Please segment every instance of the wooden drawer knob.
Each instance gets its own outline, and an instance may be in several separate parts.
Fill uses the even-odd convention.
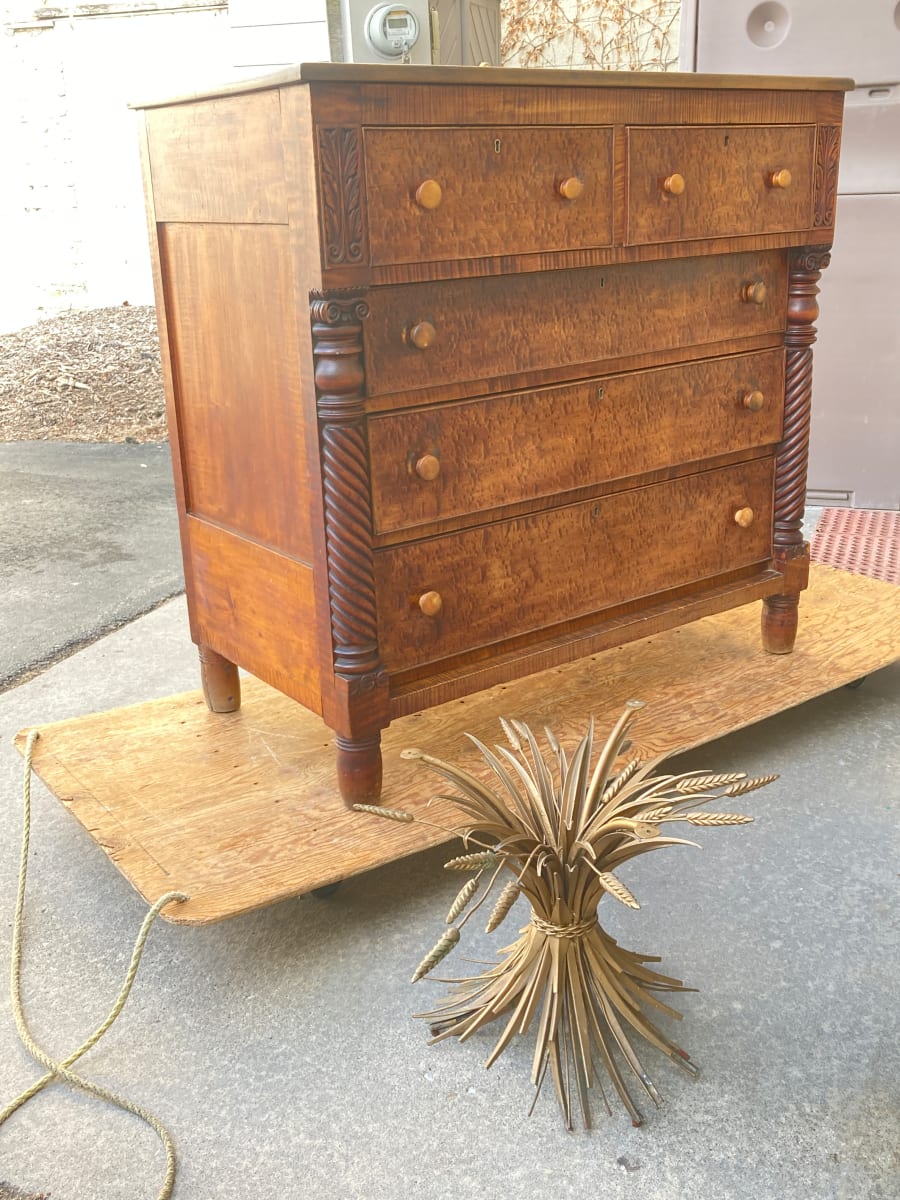
[[[434,454],[425,454],[418,458],[415,464],[415,472],[422,480],[431,481],[437,478],[440,473],[440,461]]]
[[[430,210],[438,207],[442,199],[442,187],[435,179],[426,179],[417,188],[415,194],[415,201],[420,207]]]
[[[752,525],[754,518],[753,510],[749,507],[743,507],[735,512],[734,516],[734,520],[737,525],[744,529],[748,528]]]
[[[765,399],[764,394],[758,390],[752,390],[744,395],[742,403],[744,408],[755,413],[761,411],[764,405]]]
[[[429,348],[434,342],[436,338],[436,330],[434,325],[427,321],[421,321],[414,324],[410,329],[408,334],[408,338],[412,345],[421,350]]]
[[[666,177],[662,182],[662,188],[664,192],[675,196],[683,194],[686,187],[686,183],[684,177],[677,172]]]
[[[437,617],[440,613],[442,609],[442,597],[437,591],[428,591],[420,596],[418,600],[418,605],[421,611],[426,617],[433,618]]]
[[[582,180],[576,177],[570,177],[563,180],[558,186],[559,193],[564,199],[571,200],[575,200],[582,194],[584,186]]]
[[[792,177],[791,173],[788,169],[784,168],[769,173],[767,180],[768,185],[772,188],[785,189],[790,187],[792,182]]]
[[[767,294],[767,289],[765,284],[762,280],[758,280],[744,284],[741,295],[744,302],[760,305],[765,302]]]

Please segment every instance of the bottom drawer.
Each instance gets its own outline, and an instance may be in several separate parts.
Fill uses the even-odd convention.
[[[375,552],[380,655],[389,672],[397,672],[594,613],[609,607],[768,560],[771,552],[773,459],[764,459],[636,489],[599,499]]]

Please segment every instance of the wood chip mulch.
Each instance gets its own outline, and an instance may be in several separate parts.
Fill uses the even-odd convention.
[[[0,337],[0,441],[45,440],[112,442],[120,441],[157,442],[167,438],[164,398],[155,312],[153,306],[126,306],[86,310],[73,310]]]

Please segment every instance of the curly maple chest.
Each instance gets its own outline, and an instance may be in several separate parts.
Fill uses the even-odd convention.
[[[320,714],[337,736],[339,787],[348,803],[378,797],[381,731],[393,718],[732,606],[763,598],[763,644],[773,653],[791,650],[808,559],[802,532],[817,283],[832,240],[843,98],[850,81],[458,69],[375,68],[317,64],[214,94],[145,107],[144,159],[189,605],[209,703],[219,711],[239,704],[236,663]]]

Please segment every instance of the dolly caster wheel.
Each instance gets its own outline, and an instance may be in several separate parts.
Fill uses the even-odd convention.
[[[845,685],[846,690],[857,690],[866,682],[867,676],[864,676]]]

